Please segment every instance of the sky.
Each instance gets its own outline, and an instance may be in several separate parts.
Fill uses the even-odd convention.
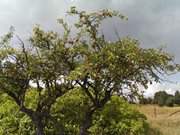
[[[128,17],[128,21],[123,21],[117,20],[108,21],[102,25],[102,31],[106,34],[106,38],[112,40],[116,38],[115,33],[115,28],[118,32],[120,37],[129,36],[135,38],[140,41],[142,47],[149,48],[153,47],[157,48],[162,46],[171,54],[175,56],[175,61],[180,64],[180,49],[179,45],[180,41],[180,0],[115,0],[0,0],[0,35],[4,34],[9,30],[10,26],[14,26],[17,34],[21,36],[24,39],[28,38],[31,34],[32,28],[35,24],[40,24],[43,28],[48,29],[59,31],[61,30],[57,24],[57,19],[63,17],[68,21],[72,20],[67,16],[66,11],[72,6],[76,6],[78,10],[93,11],[97,11],[101,9],[108,9],[117,10]],[[169,81],[162,82],[161,84],[152,83],[146,91],[146,95],[149,96],[153,95],[153,93],[159,90],[165,90],[170,93],[175,93],[173,92],[180,89],[180,73],[179,73],[172,76],[165,78]]]

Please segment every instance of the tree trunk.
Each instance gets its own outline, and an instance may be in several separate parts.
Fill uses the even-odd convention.
[[[85,114],[85,118],[83,122],[82,123],[81,127],[80,128],[80,135],[89,135],[88,129],[89,129],[92,123],[92,118],[94,111],[95,110],[91,111],[90,111]]]
[[[23,105],[20,109],[20,111],[24,112],[26,114],[30,117],[32,121],[35,126],[36,130],[36,135],[45,135],[44,130],[44,126],[42,122],[42,118],[41,114],[32,110],[27,108],[24,106]]]
[[[32,116],[33,117],[31,117],[36,129],[36,135],[45,135],[44,130],[44,125],[42,120],[43,118],[41,114],[36,112],[34,112]]]
[[[36,124],[35,123],[36,129],[36,135],[45,135],[44,132],[44,127],[41,120],[39,120],[35,122]]]

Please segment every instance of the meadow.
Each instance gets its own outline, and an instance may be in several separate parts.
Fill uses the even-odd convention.
[[[140,112],[146,115],[148,123],[149,123],[152,129],[149,134],[152,135],[180,135],[180,107],[161,107],[154,105],[138,105],[138,107],[137,107]]]

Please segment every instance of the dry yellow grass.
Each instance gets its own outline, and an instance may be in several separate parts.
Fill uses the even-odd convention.
[[[163,135],[180,135],[180,107],[162,107],[151,105],[138,105],[138,107],[137,107],[139,111],[146,115],[148,121],[152,128],[158,129],[162,134]]]

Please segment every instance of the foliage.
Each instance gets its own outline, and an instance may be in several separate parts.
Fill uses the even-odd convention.
[[[142,135],[146,133],[148,129],[148,124],[144,121],[146,120],[145,116],[141,114],[137,111],[130,105],[122,99],[120,98],[121,97],[113,96],[111,101],[110,101],[105,105],[103,109],[96,112],[93,116],[93,123],[89,130],[89,131],[91,135],[95,135],[99,134],[100,135],[108,135],[123,134]],[[66,129],[65,135],[69,135],[74,134],[79,134],[79,127],[81,126],[81,122],[83,122],[84,112],[86,112],[88,108],[90,101],[89,103],[88,99],[82,91],[78,90],[74,91],[72,91],[68,93],[62,97],[58,100],[57,104],[54,105],[52,112],[56,117],[62,121],[64,121],[64,125]]]
[[[66,135],[69,135],[74,134],[74,135],[79,133],[79,129],[82,121],[83,121],[84,113],[88,108],[89,104],[89,100],[85,94],[84,93],[84,92],[79,89],[76,89],[67,93],[63,96],[62,97],[57,99],[57,101],[53,106],[51,112],[54,117],[59,120],[61,120],[58,122],[62,123],[64,129],[63,129]]]
[[[20,112],[19,113],[19,108],[13,101],[13,100],[6,95],[5,94],[1,94],[0,97],[1,100],[0,101],[0,134],[3,135],[7,135],[5,134],[12,135],[18,135],[22,134],[31,135],[35,134],[34,130],[34,126],[33,126],[31,121],[28,116]]]
[[[180,92],[178,91],[176,91],[174,97],[174,103],[178,105],[180,105]]]
[[[103,135],[114,135],[118,134],[127,135],[127,134],[131,135],[145,135],[147,132],[149,127],[148,126],[145,120],[146,120],[145,116],[136,110],[130,105],[126,102],[120,98],[116,96],[112,97],[112,100],[107,103],[102,111],[98,111],[95,117],[95,120],[93,121],[93,125],[90,129],[92,135],[98,135],[96,134]]]
[[[172,96],[168,96],[168,97],[165,102],[165,105],[171,107],[175,106],[174,105],[174,97]]]
[[[177,91],[175,95],[168,94],[167,92],[163,91],[159,91],[157,92],[156,92],[153,99],[149,100],[149,98],[144,98],[139,102],[142,104],[158,104],[160,106],[167,106],[171,107],[174,106],[175,102],[179,101],[177,100],[178,94],[178,93]],[[150,101],[152,102],[148,102],[148,100]]]
[[[153,98],[149,97],[145,98],[147,97],[142,96],[139,100],[139,104],[153,104],[154,100]]]
[[[106,104],[103,110],[100,110],[94,114],[93,119],[93,125],[90,129],[90,133],[93,135],[100,134],[104,135],[109,134],[137,134],[143,135],[149,127],[145,121],[146,120],[145,116],[136,111],[133,107],[126,102],[117,96],[113,96],[111,101]],[[74,135],[79,134],[79,128],[83,120],[84,114],[88,108],[89,102],[87,96],[80,90],[77,89],[67,93],[63,97],[59,98],[57,102],[53,106],[51,112],[54,117],[59,120],[62,125],[62,127],[56,127],[56,129],[52,129],[50,124],[46,130],[46,134],[51,135],[58,134],[59,128],[63,128],[64,134],[69,135]],[[1,106],[0,111],[1,109],[0,134],[18,135],[22,134],[33,135],[34,133],[34,128],[30,119],[25,115],[18,110],[18,106],[10,99],[6,95],[1,95]],[[37,104],[33,101],[37,100],[33,97],[36,97],[36,91],[30,91],[26,96],[26,103],[28,107],[32,108]]]

